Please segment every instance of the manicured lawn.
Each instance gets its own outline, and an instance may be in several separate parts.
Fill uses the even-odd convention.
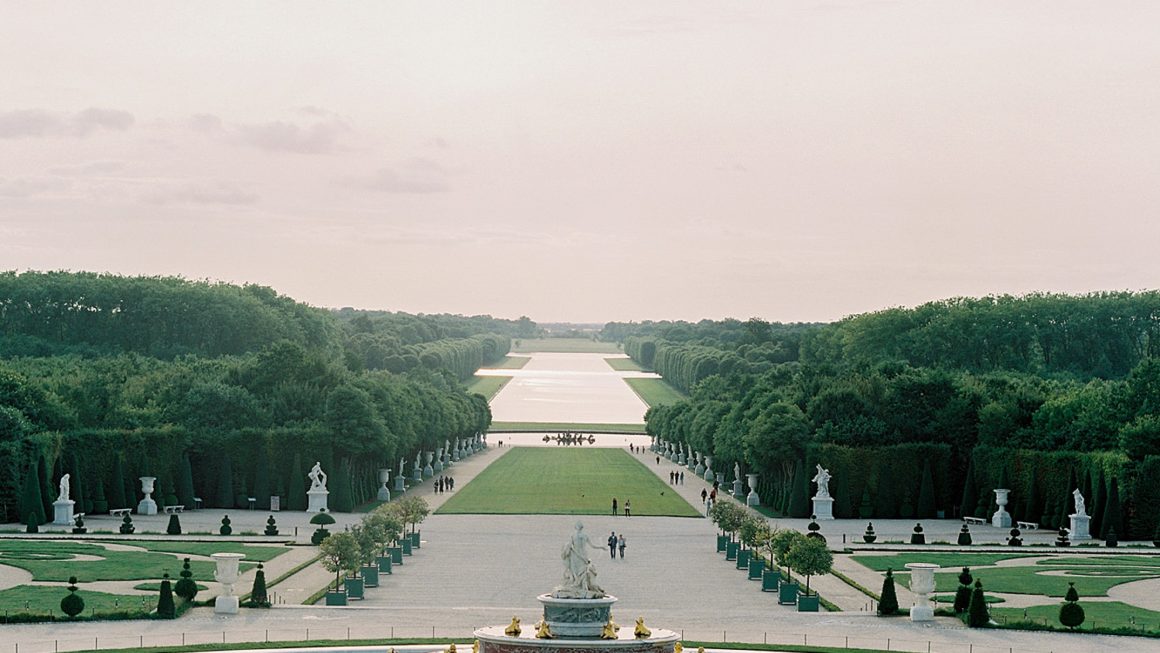
[[[60,600],[69,593],[65,587],[37,586],[24,585],[0,591],[0,613],[15,615],[32,613],[42,615],[49,613],[59,618],[66,616],[60,609]],[[81,616],[90,617],[94,612],[98,615],[116,612],[136,612],[143,616],[155,609],[158,599],[158,595],[118,595],[85,590],[82,583],[77,593],[85,600],[85,609]]]
[[[644,423],[630,424],[606,424],[572,423],[518,422],[492,422],[490,431],[546,432],[551,433],[566,431],[571,432],[594,433],[646,433]]]
[[[1077,630],[1090,630],[1094,627],[1103,628],[1130,627],[1138,630],[1141,626],[1146,630],[1160,632],[1160,612],[1152,611],[1115,601],[1107,602],[1084,602],[1082,592],[1079,603],[1085,611],[1085,621]],[[1012,624],[1025,621],[1041,624],[1060,626],[1058,619],[1060,604],[1021,608],[1008,608],[992,607],[990,612],[996,622]]]
[[[512,353],[533,353],[537,352],[554,353],[621,353],[616,343],[596,341],[584,338],[544,338],[540,339],[524,339],[513,342]]]
[[[1015,554],[967,553],[932,553],[905,552],[891,555],[852,555],[853,560],[875,571],[884,572],[890,567],[896,572],[905,572],[905,564],[912,563],[925,563],[936,564],[944,568],[954,568],[957,574],[963,566],[973,568],[979,567],[992,566],[998,561],[1028,556]]]
[[[466,389],[468,393],[472,393],[481,394],[490,401],[513,377],[507,376],[474,376],[472,380],[468,383]]]
[[[483,366],[488,369],[522,369],[532,358],[525,356],[505,356],[505,358],[497,363]]]
[[[207,556],[217,553],[241,553],[246,555],[245,561],[266,562],[289,551],[288,547],[264,546],[253,546],[238,542],[225,541],[221,542],[187,542],[177,541],[171,542],[142,541],[129,543],[134,546],[139,546],[150,551]]]
[[[0,563],[30,571],[35,581],[66,581],[71,576],[75,576],[82,582],[106,580],[147,580],[160,579],[167,571],[175,580],[182,566],[181,559],[162,553],[139,551],[112,551],[98,545],[78,542],[6,540],[0,542]],[[195,579],[212,579],[215,566],[212,562],[196,560],[190,563]],[[79,555],[100,557],[92,560],[75,557]],[[253,565],[242,562],[243,569]]]
[[[632,359],[630,358],[604,358],[605,362],[615,371],[643,371],[643,368]]]
[[[699,517],[699,513],[635,458],[619,448],[558,448],[518,447],[502,456],[456,493],[435,512],[442,514],[609,514],[613,497],[617,497],[622,507],[625,499],[631,499],[633,516],[668,516]]]
[[[624,380],[649,407],[673,404],[686,399],[685,395],[662,379],[649,379],[632,378]]]

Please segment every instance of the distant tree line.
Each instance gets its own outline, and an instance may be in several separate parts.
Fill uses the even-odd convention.
[[[767,325],[755,320],[658,327],[645,322],[637,331],[616,327],[628,354],[692,395],[686,402],[651,409],[646,417],[649,432],[716,456],[717,469],[731,468],[734,462],[762,474],[759,492],[768,503],[801,517],[807,512],[814,463],[833,465],[838,515],[921,516],[932,510],[950,516],[994,510],[992,492],[1004,471],[1013,490],[1013,513],[1058,526],[1068,511],[1063,485],[1070,479],[1096,497],[1110,497],[1115,480],[1121,534],[1151,538],[1160,518],[1153,473],[1160,468],[1160,360],[1156,356],[1160,295],[1149,292],[1096,294],[1083,297],[1048,295],[954,300],[851,317],[831,325]],[[753,351],[786,350],[792,332],[794,359],[778,362]],[[690,337],[672,341],[662,336],[674,332]],[[932,481],[923,493],[927,470]]]

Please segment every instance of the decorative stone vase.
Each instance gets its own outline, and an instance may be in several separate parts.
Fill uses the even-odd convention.
[[[799,591],[799,585],[795,582],[781,582],[778,591],[778,603],[784,605],[792,605],[797,602]]]
[[[750,491],[746,498],[746,504],[752,507],[761,506],[760,498],[756,490],[757,481],[759,474],[753,473],[746,474],[748,486]]]
[[[799,595],[797,601],[797,612],[819,612],[820,606],[820,598],[816,593],[807,595],[803,594]]]
[[[762,581],[761,591],[766,592],[777,592],[781,577],[780,570],[775,568],[763,570],[761,579]]]
[[[432,461],[434,456],[434,452],[425,452],[426,458],[426,463],[422,470],[422,479],[431,478],[434,474],[434,470],[432,466]]]
[[[740,570],[744,570],[748,569],[749,561],[751,557],[751,550],[747,549],[740,549],[737,554],[736,561],[736,568]]]
[[[223,593],[216,598],[214,611],[218,614],[236,614],[239,609],[239,598],[233,594],[233,586],[238,582],[240,574],[239,563],[245,556],[239,553],[215,553],[211,555],[216,565],[214,575],[215,580],[223,585]]]
[[[405,482],[405,476],[402,474],[400,474],[395,477],[395,485],[394,489],[397,494],[401,494],[406,491]]]
[[[151,496],[153,491],[156,478],[146,476],[139,478],[141,485],[141,491],[145,497],[138,503],[137,512],[140,515],[156,515],[158,511],[157,505]]]
[[[439,447],[434,458],[433,469],[433,473],[441,473],[443,470],[443,449]]]
[[[934,611],[931,596],[936,587],[934,575],[934,571],[941,568],[937,565],[924,563],[909,563],[904,566],[911,572],[910,591],[918,596],[918,601],[910,610],[911,620],[917,622],[934,620]]]
[[[376,499],[379,501],[391,501],[391,496],[388,485],[390,474],[390,469],[382,468],[377,471],[379,471],[379,478],[381,485],[378,490]]]
[[[325,606],[347,606],[347,595],[345,591],[328,591],[325,596]]]
[[[359,572],[362,578],[365,587],[377,587],[379,584],[379,568],[377,564],[373,564],[371,565],[363,566]]]
[[[764,571],[765,561],[761,557],[755,556],[751,556],[748,565],[748,580],[761,580]]]
[[[355,578],[345,578],[344,583],[346,594],[348,599],[364,599],[364,579],[360,577]]]
[[[1006,511],[1005,507],[1008,503],[1009,489],[995,489],[996,501],[998,509],[991,518],[992,526],[1000,528],[1010,528],[1012,525],[1012,520],[1010,514]]]
[[[704,480],[710,483],[714,482],[715,476],[713,470],[711,469],[712,461],[712,456],[705,456],[705,468],[703,476]]]

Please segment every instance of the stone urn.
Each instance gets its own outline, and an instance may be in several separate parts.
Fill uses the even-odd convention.
[[[933,604],[931,598],[936,586],[933,572],[941,567],[937,565],[924,563],[909,563],[904,566],[911,572],[910,590],[918,596],[918,601],[910,610],[911,620],[917,622],[933,620],[934,616]]]
[[[391,496],[388,484],[390,476],[390,470],[386,468],[382,468],[378,470],[379,472],[379,478],[381,485],[377,493],[377,500],[382,501],[391,501]]]
[[[215,599],[214,612],[220,614],[236,614],[239,609],[239,598],[233,594],[233,586],[238,582],[240,575],[239,563],[245,556],[239,553],[215,553],[211,555],[216,565],[214,576],[215,580],[223,585],[223,593]]]
[[[139,515],[156,515],[158,511],[157,505],[151,496],[154,489],[156,478],[154,477],[144,476],[139,478],[141,484],[141,488],[144,498],[139,502],[137,510]]]
[[[996,501],[998,509],[992,517],[992,526],[1000,528],[1010,528],[1012,525],[1012,520],[1010,514],[1006,511],[1005,507],[1008,503],[1009,489],[995,489]]]
[[[760,497],[756,491],[757,479],[760,474],[752,473],[746,473],[747,483],[750,490],[746,498],[746,504],[753,507],[760,506]]]
[[[705,470],[703,474],[703,479],[708,482],[711,483],[715,480],[715,475],[712,469],[712,456],[705,456]]]

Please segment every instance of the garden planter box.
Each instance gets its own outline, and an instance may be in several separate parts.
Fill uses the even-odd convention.
[[[762,586],[761,588],[763,592],[777,592],[779,588],[780,576],[780,571],[776,569],[765,569],[762,573]]]
[[[364,582],[363,578],[345,578],[344,582],[346,593],[348,599],[364,599]]]
[[[392,574],[392,554],[388,551],[387,555],[378,557],[376,561],[377,562],[378,570],[381,574]]]
[[[330,606],[343,606],[347,605],[347,596],[345,592],[339,591],[328,591],[325,596],[325,605]]]
[[[737,554],[736,563],[736,568],[740,570],[747,570],[751,554],[751,550],[739,550]]]
[[[799,585],[794,582],[782,582],[779,587],[779,596],[778,600],[779,604],[790,605],[797,603]]]
[[[765,564],[764,559],[757,557],[752,557],[748,564],[748,580],[762,580]]]
[[[403,565],[403,550],[402,546],[394,546],[392,547],[388,547],[388,550],[392,564]]]
[[[727,543],[726,556],[726,560],[732,561],[737,559],[739,547],[739,543],[733,542]]]
[[[401,546],[403,556],[404,555],[412,555],[412,545],[411,541],[409,537],[404,537],[401,541],[402,548]]]
[[[725,552],[727,547],[728,541],[728,537],[724,535],[717,535],[716,544],[716,552],[720,553]]]
[[[820,603],[818,595],[816,594],[807,595],[803,594],[798,597],[797,603],[798,611],[801,612],[818,612]]]
[[[411,542],[413,548],[421,548],[420,539],[420,532],[417,531],[410,534],[410,538]]]
[[[360,571],[365,587],[377,587],[379,584],[379,569],[376,563],[376,565],[363,566]]]

